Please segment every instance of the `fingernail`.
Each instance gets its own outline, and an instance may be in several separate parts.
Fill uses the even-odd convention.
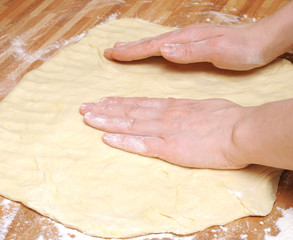
[[[114,48],[108,48],[104,50],[104,53],[112,53],[112,52]]]
[[[87,107],[87,105],[88,104],[84,103],[80,105],[80,109],[82,110],[85,110]]]
[[[85,103],[81,104],[80,109],[83,111],[87,110],[86,111],[88,112],[92,110],[94,106],[94,103],[92,103],[88,102],[90,103]]]
[[[114,60],[113,56],[112,58],[112,53],[113,49],[111,48],[107,48],[109,49],[105,49],[104,53],[104,57],[108,59],[109,60]]]
[[[163,54],[170,55],[174,54],[176,51],[176,44],[165,44],[161,47],[161,51]]]

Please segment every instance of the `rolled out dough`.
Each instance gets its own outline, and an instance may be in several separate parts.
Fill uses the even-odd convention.
[[[86,126],[79,112],[81,102],[96,101],[105,96],[136,96],[190,98],[196,99],[213,98],[226,98],[243,105],[256,105],[271,101],[293,97],[293,68],[288,61],[277,61],[264,68],[244,73],[218,70],[208,64],[178,65],[169,63],[158,57],[130,63],[117,63],[106,60],[103,56],[103,50],[113,45],[115,41],[126,41],[159,34],[172,29],[135,19],[121,19],[102,24],[89,31],[86,37],[76,44],[66,48],[37,69],[25,75],[19,84],[0,104],[0,193],[8,198],[19,201],[31,208],[62,223],[92,235],[104,237],[128,237],[150,233],[167,232],[186,234],[202,230],[212,225],[225,224],[238,218],[249,215],[267,215],[271,210],[275,199],[280,170],[259,166],[251,166],[243,170],[227,171],[188,169],[172,165],[157,159],[147,158],[113,149],[102,143],[101,138],[102,132]]]

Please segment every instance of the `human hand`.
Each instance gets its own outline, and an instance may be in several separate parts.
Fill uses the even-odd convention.
[[[114,45],[114,48],[106,49],[104,53],[105,57],[110,60],[130,61],[142,59],[153,56],[161,56],[172,62],[185,64],[199,62],[210,62],[218,68],[236,70],[247,70],[265,65],[274,59],[277,54],[273,52],[273,49],[267,50],[269,42],[267,29],[264,29],[262,22],[257,23],[221,26],[209,24],[193,24],[178,30],[166,33],[161,35],[132,42],[119,42]]]
[[[221,99],[197,100],[177,99],[108,97],[103,99],[97,103],[87,103],[81,105],[80,112],[84,115],[84,119],[87,124],[93,127],[106,132],[103,136],[103,141],[110,146],[126,151],[146,156],[159,158],[174,164],[187,167],[202,168],[231,169],[243,168],[249,163],[239,162],[233,155],[233,129],[238,120],[240,119],[245,108],[227,100]]]

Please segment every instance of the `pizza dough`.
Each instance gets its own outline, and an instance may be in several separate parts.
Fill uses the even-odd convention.
[[[213,98],[226,98],[243,105],[256,105],[272,101],[293,97],[293,68],[290,63],[284,60],[275,62],[268,67],[244,73],[219,70],[208,64],[178,65],[169,63],[159,57],[130,63],[119,63],[106,60],[103,56],[103,50],[113,45],[115,41],[122,40],[126,41],[159,34],[173,29],[134,19],[122,19],[112,21],[94,28],[78,43],[62,50],[57,55],[37,69],[25,75],[19,84],[0,104],[0,193],[6,197],[23,203],[29,207],[64,224],[78,229],[92,235],[104,237],[128,237],[150,233],[167,232],[186,234],[202,230],[212,225],[224,224],[246,215],[267,215],[271,210],[275,199],[280,170],[259,166],[251,166],[242,170],[226,171],[190,169],[176,166],[157,159],[143,157],[110,148],[101,141],[102,132],[85,125],[78,108],[82,102],[96,101],[105,96],[136,96],[190,98],[196,99]]]

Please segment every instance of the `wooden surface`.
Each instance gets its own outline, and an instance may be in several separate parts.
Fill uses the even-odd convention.
[[[195,22],[210,22],[224,24],[228,24],[244,22],[252,22],[270,14],[289,1],[285,0],[250,0],[245,1],[229,0],[218,1],[212,0],[86,0],[0,0],[0,98],[4,97],[17,83],[25,73],[35,68],[65,46],[73,43],[83,37],[86,31],[97,24],[113,18],[128,17],[136,17],[160,24],[180,27]],[[92,239],[71,230],[67,229],[27,208],[22,205],[0,197],[0,240],[17,239],[41,239]],[[274,223],[281,215],[280,209],[286,209],[293,206],[293,173],[287,171],[282,177],[278,191],[276,204],[271,214],[266,217],[247,217],[233,222],[224,226],[213,227],[201,232],[193,234],[193,239],[264,239],[265,233],[269,231],[273,236],[279,232]]]

